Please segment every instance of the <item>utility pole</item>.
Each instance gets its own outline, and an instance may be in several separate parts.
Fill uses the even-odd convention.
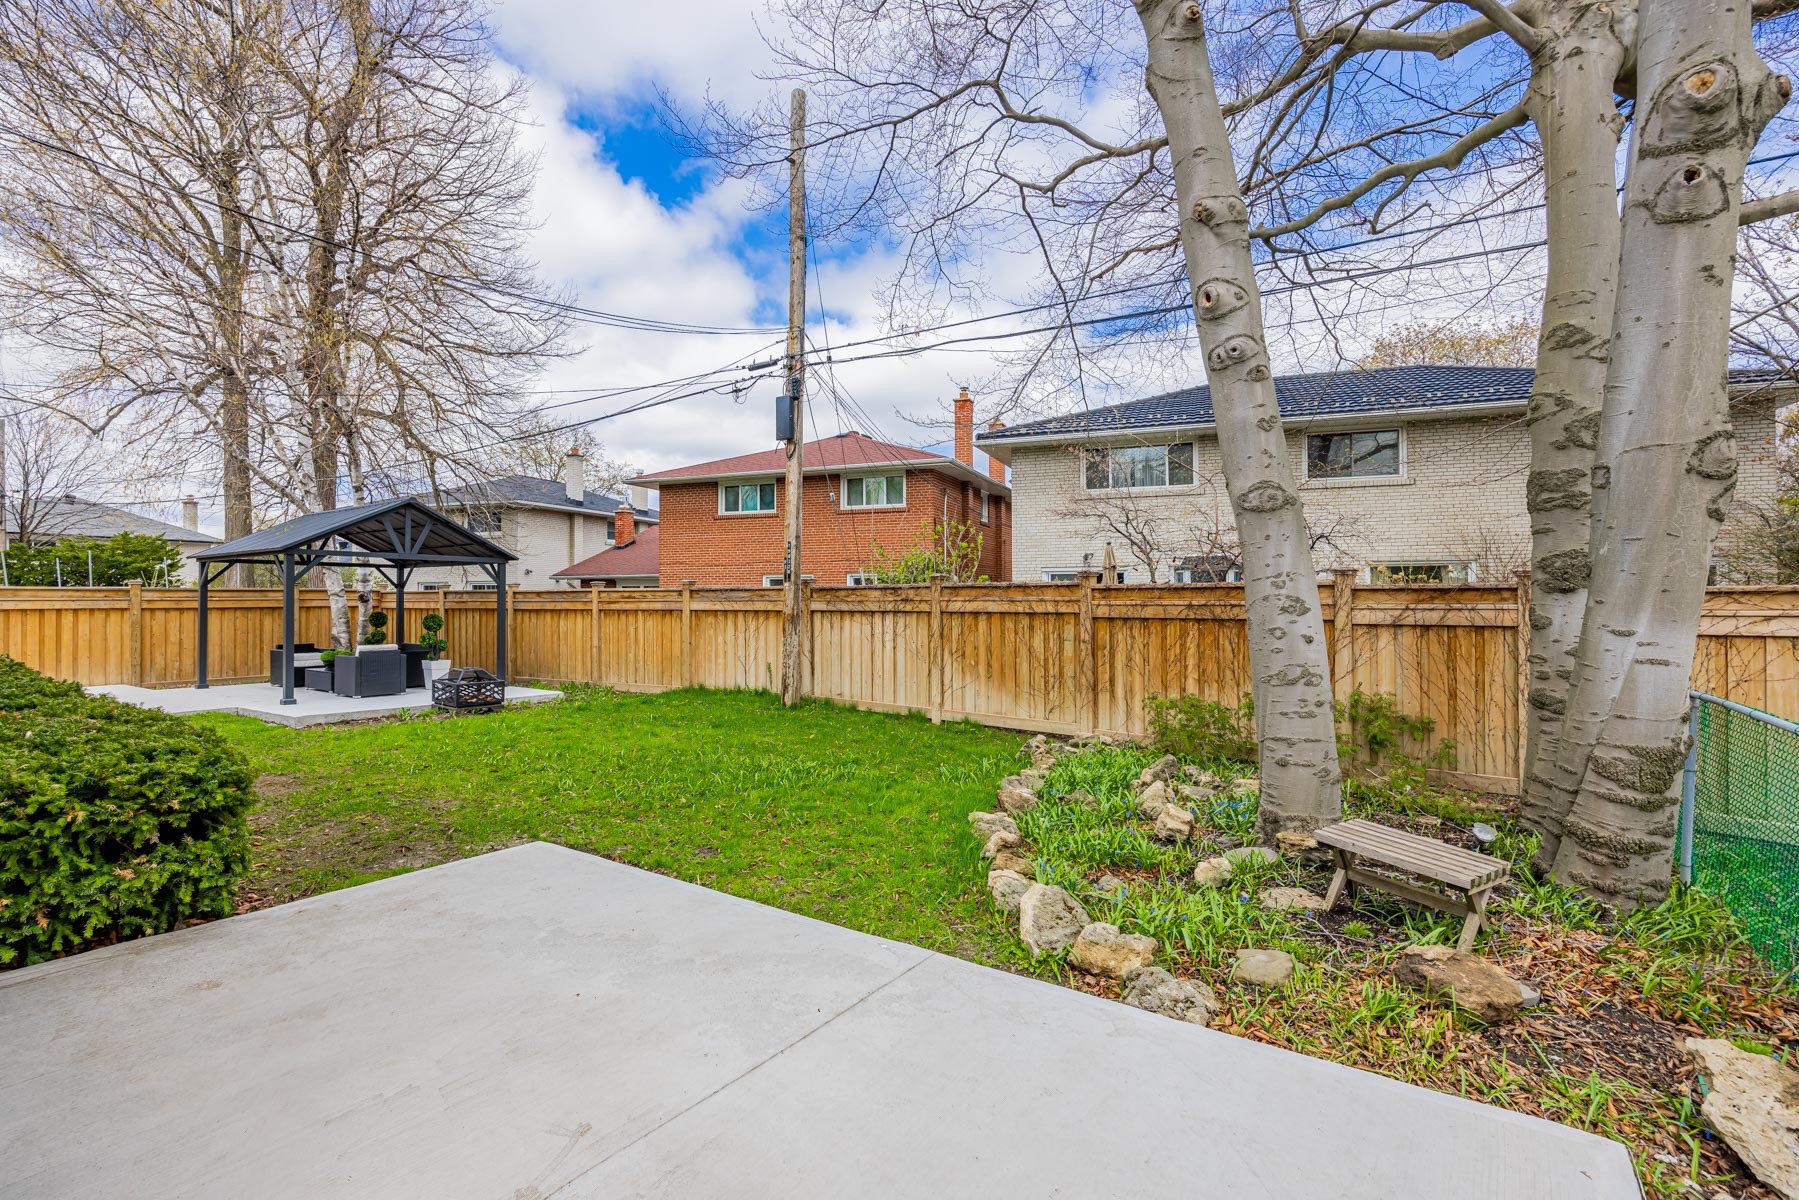
[[[790,409],[785,449],[785,511],[784,616],[781,662],[781,694],[784,707],[797,704],[802,694],[803,638],[805,615],[803,608],[802,534],[803,369],[806,291],[805,282],[807,245],[804,164],[806,111],[806,92],[796,87],[791,94],[790,157],[790,277],[788,333],[786,352],[786,401]]]

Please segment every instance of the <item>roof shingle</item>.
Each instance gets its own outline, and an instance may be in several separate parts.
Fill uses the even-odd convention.
[[[551,578],[614,578],[632,576],[659,576],[659,525],[651,525],[636,530],[632,541],[622,546],[612,546],[555,573]]]

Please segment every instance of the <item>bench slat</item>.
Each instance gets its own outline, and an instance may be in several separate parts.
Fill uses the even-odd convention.
[[[1320,843],[1394,867],[1407,870],[1453,887],[1476,891],[1491,886],[1509,876],[1510,865],[1503,860],[1360,819],[1354,819],[1317,830],[1314,835]]]

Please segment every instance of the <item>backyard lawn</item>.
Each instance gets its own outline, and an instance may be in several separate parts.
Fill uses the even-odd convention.
[[[934,726],[921,717],[864,713],[813,700],[788,713],[768,693],[679,691],[639,696],[576,688],[559,704],[459,719],[423,718],[295,731],[240,717],[201,717],[249,754],[258,772],[260,801],[252,813],[253,868],[242,895],[243,907],[257,907],[535,839],[559,843],[841,925],[986,962],[1004,940],[989,917],[977,847],[969,841],[964,814],[991,804],[995,779],[1017,768],[1020,737],[965,723]]]

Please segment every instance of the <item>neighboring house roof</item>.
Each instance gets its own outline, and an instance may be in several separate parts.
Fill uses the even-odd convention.
[[[938,471],[980,485],[986,490],[1004,495],[1010,492],[1005,484],[952,458],[909,447],[874,439],[853,431],[805,443],[801,451],[802,471],[809,475],[891,467]],[[645,474],[628,482],[646,486],[714,480],[781,473],[785,468],[785,451],[779,448]]]
[[[1379,369],[1281,376],[1273,380],[1283,420],[1305,422],[1370,415],[1407,413],[1445,415],[1526,410],[1535,371],[1530,368],[1466,366],[1406,366]],[[1006,442],[1059,440],[1064,438],[1161,429],[1204,429],[1214,424],[1209,385],[1199,385],[1117,405],[1077,412],[978,434],[976,441],[1004,455]],[[1732,372],[1732,384],[1768,382],[1767,372]]]
[[[72,495],[65,495],[37,506],[33,523],[42,534],[58,538],[89,538],[105,540],[119,533],[162,536],[172,542],[192,544],[215,543],[221,539],[213,535]],[[16,535],[19,524],[15,517],[7,522],[7,532]]]
[[[518,506],[589,512],[599,515],[610,515],[627,504],[618,497],[589,490],[584,492],[584,503],[576,504],[568,498],[566,485],[561,481],[521,475],[508,475],[444,491],[441,507],[494,506]],[[633,508],[636,520],[654,522],[659,519],[657,508]]]
[[[551,578],[608,579],[635,577],[657,577],[659,573],[659,526],[652,525],[635,532],[633,540],[621,546],[612,546],[555,573]]]

